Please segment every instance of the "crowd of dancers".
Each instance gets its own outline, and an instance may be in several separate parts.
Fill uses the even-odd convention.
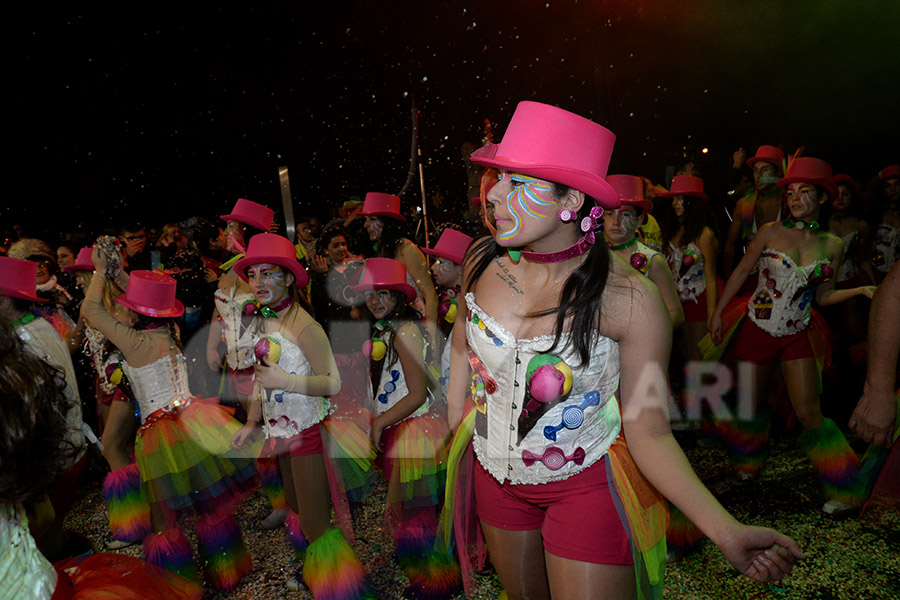
[[[850,426],[876,445],[894,440],[896,399],[898,260],[900,256],[900,165],[886,166],[864,186],[822,160],[763,145],[751,158],[735,152],[735,168],[753,179],[733,206],[707,194],[692,164],[683,165],[666,189],[638,175],[606,175],[615,137],[602,126],[556,107],[523,101],[498,144],[488,143],[469,157],[479,169],[480,194],[467,204],[477,219],[439,224],[430,245],[413,232],[399,196],[377,192],[337,207],[323,228],[311,214],[299,220],[296,244],[281,234],[271,207],[240,198],[229,213],[161,225],[156,234],[140,223],[54,247],[32,235],[11,241],[0,261],[4,412],[1,540],[7,540],[0,574],[12,597],[88,597],[114,585],[137,597],[201,597],[205,585],[231,591],[253,568],[234,509],[260,485],[273,507],[262,526],[286,530],[299,570],[284,585],[308,588],[315,598],[373,598],[364,566],[354,553],[354,513],[383,478],[387,488],[384,516],[412,598],[447,598],[471,589],[473,571],[491,562],[509,598],[658,597],[665,566],[708,537],[740,572],[759,581],[779,580],[802,556],[794,540],[771,529],[740,524],[696,477],[670,429],[695,427],[729,452],[736,486],[756,479],[764,466],[772,423],[800,429],[799,441],[820,476],[825,513],[844,516],[864,506],[887,450],[858,455],[844,436]],[[109,515],[109,540],[82,540],[62,527],[92,445],[100,449],[109,469],[102,486]],[[196,524],[196,552],[182,530],[187,512]],[[870,319],[881,341],[865,360]],[[141,543],[143,562],[114,552]],[[822,380],[835,382],[833,395],[822,395]],[[731,223],[719,229],[725,206]]]

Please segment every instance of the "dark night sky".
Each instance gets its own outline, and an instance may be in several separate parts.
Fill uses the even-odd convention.
[[[428,191],[463,201],[466,177],[458,153],[463,141],[481,141],[484,119],[492,120],[499,139],[516,103],[526,98],[555,104],[600,122],[619,136],[610,172],[632,172],[663,181],[665,164],[680,150],[710,147],[704,170],[729,164],[732,150],[771,142],[829,160],[834,168],[867,179],[886,164],[900,160],[900,2],[815,0],[767,1],[686,0],[465,2],[426,1],[348,2],[334,0],[315,4],[294,2],[202,10],[191,3],[106,9],[23,8],[8,20],[11,76],[6,95],[15,101],[10,120],[12,160],[7,177],[17,182],[1,212],[4,228],[17,218],[70,229],[78,221],[94,224],[120,223],[134,213],[152,225],[196,215],[218,216],[242,196],[279,208],[277,166],[288,165],[298,210],[332,204],[371,190],[398,192],[408,174],[412,97],[420,110],[420,139]]]

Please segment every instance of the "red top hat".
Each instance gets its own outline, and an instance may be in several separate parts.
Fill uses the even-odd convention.
[[[473,238],[461,232],[451,228],[447,228],[442,233],[433,249],[422,248],[423,253],[447,259],[457,264],[462,264],[466,252],[469,246],[472,242]]]
[[[853,188],[855,194],[858,198],[862,193],[862,186],[849,175],[844,173],[833,176],[833,181],[836,186],[840,184],[848,185]]]
[[[264,232],[268,232],[271,227],[274,215],[274,211],[265,206],[249,200],[241,198],[236,203],[230,214],[220,216],[224,221],[234,221],[254,227]]]
[[[677,175],[673,177],[670,191],[663,196],[670,198],[676,196],[691,196],[703,199],[704,201],[709,202],[709,197],[703,192],[703,179],[694,176],[684,175]]]
[[[390,194],[374,192],[370,192],[366,194],[363,208],[356,214],[360,216],[377,216],[388,217],[405,222],[406,218],[400,213],[400,198],[394,195]]]
[[[617,194],[605,180],[616,136],[604,127],[580,116],[556,107],[531,101],[523,101],[518,104],[500,144],[486,144],[471,155],[472,162],[483,166],[512,171],[569,186],[588,195],[605,208],[618,208],[620,203]]]
[[[246,269],[251,266],[266,263],[278,265],[290,271],[295,276],[295,283],[298,288],[306,287],[308,280],[308,276],[306,270],[297,260],[296,248],[288,239],[276,234],[262,233],[251,237],[247,251],[244,257],[236,262],[233,268],[240,278],[247,282]]]
[[[790,183],[806,183],[818,185],[826,189],[831,199],[837,198],[838,192],[834,182],[830,165],[823,160],[811,157],[798,157],[788,167],[787,174],[776,183],[783,191]]]
[[[879,174],[879,178],[882,180],[894,179],[895,178],[900,178],[900,165],[889,165],[882,169],[882,170]]]
[[[92,248],[90,247],[80,248],[76,261],[72,264],[63,267],[63,270],[68,273],[71,273],[75,271],[94,271],[95,268],[92,261]]]
[[[766,162],[774,165],[776,168],[781,166],[785,155],[781,149],[770,145],[761,145],[757,150],[755,156],[748,158],[746,162],[751,168],[757,162]]]
[[[36,295],[36,279],[37,267],[36,263],[27,260],[9,257],[0,257],[0,295],[22,299],[41,302],[46,301]]]
[[[644,185],[643,180],[638,177],[630,175],[608,175],[606,180],[618,194],[623,206],[633,206],[641,208],[644,214],[649,214],[652,210],[652,202],[644,197]]]
[[[357,292],[362,292],[366,290],[376,290],[385,289],[398,291],[404,294],[411,303],[416,297],[416,291],[407,281],[407,272],[404,264],[394,259],[377,257],[366,260],[360,283],[350,287]]]
[[[125,296],[114,298],[117,302],[142,315],[159,318],[173,318],[181,316],[184,312],[184,307],[182,302],[176,299],[176,280],[172,277],[151,271],[134,270],[130,273],[128,285]]]

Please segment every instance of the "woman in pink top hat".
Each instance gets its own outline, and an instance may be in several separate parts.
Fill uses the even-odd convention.
[[[727,282],[709,324],[712,342],[719,344],[733,336],[733,354],[740,361],[751,366],[751,379],[742,385],[754,385],[756,413],[749,415],[740,415],[722,425],[726,443],[741,479],[754,479],[764,466],[769,425],[767,395],[772,368],[779,365],[786,385],[792,411],[804,429],[801,442],[818,472],[828,500],[823,509],[828,514],[847,512],[860,505],[862,500],[858,478],[859,460],[835,423],[823,416],[820,405],[819,368],[825,358],[822,340],[824,323],[812,324],[819,315],[811,310],[813,301],[822,306],[836,304],[860,295],[871,298],[875,288],[871,286],[835,290],[834,277],[843,260],[843,242],[826,231],[819,222],[821,207],[838,193],[829,164],[817,158],[802,157],[794,159],[777,185],[786,192],[789,217],[783,221],[763,225],[751,242],[747,252]],[[730,303],[754,268],[759,272],[758,284],[749,301],[743,296]],[[720,350],[706,344],[708,359],[720,354]]]
[[[871,260],[878,282],[884,278],[896,262],[900,261],[900,165],[888,165],[879,174],[883,195],[880,200],[875,203],[872,217],[870,221],[875,228],[871,250]]]
[[[460,447],[471,440],[477,461],[473,469],[476,508],[491,559],[510,598],[584,598],[586,591],[602,597],[628,597],[661,585],[664,567],[665,508],[657,488],[710,535],[740,572],[763,581],[781,578],[801,554],[792,540],[769,529],[744,526],[731,517],[697,479],[669,430],[665,373],[671,341],[671,318],[654,285],[606,247],[599,228],[604,210],[620,207],[619,197],[605,179],[615,135],[599,125],[559,108],[533,102],[520,102],[500,145],[487,145],[473,154],[473,162],[498,169],[501,177],[487,195],[495,210],[496,235],[475,242],[466,261],[463,292],[453,342],[449,397],[450,421],[457,430],[450,456],[466,455]],[[460,502],[448,481],[448,502]],[[466,557],[471,549],[456,540]]]
[[[144,538],[143,548],[145,560],[191,579],[197,579],[192,548],[177,523],[178,514],[188,508],[196,512],[198,544],[205,576],[210,584],[220,590],[233,589],[252,568],[251,559],[244,546],[240,529],[233,515],[236,506],[256,485],[255,461],[250,456],[231,448],[230,439],[241,426],[216,400],[196,398],[189,389],[186,363],[174,319],[183,314],[183,305],[175,297],[176,282],[173,278],[150,271],[131,271],[126,293],[114,300],[129,310],[123,323],[108,312],[102,303],[107,267],[105,255],[96,247],[92,258],[96,271],[88,288],[82,310],[85,319],[121,351],[125,359],[120,366],[128,378],[141,419],[135,446],[136,463],[150,503],[150,520],[153,533]]]

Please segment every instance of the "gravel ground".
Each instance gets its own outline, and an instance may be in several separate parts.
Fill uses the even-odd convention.
[[[814,470],[789,433],[775,436],[770,462],[760,479],[750,484],[731,483],[722,450],[697,446],[695,434],[678,432],[678,436],[701,478],[716,491],[723,504],[743,522],[774,527],[797,540],[807,558],[780,584],[761,585],[737,574],[710,542],[704,542],[700,550],[681,561],[667,566],[664,598],[705,600],[775,598],[784,599],[894,599],[900,597],[900,514],[889,511],[864,520],[853,518],[835,520],[819,512],[822,501]],[[258,491],[236,512],[256,568],[237,589],[226,594],[209,591],[205,599],[304,599],[313,597],[307,591],[289,592],[284,585],[287,578],[294,570],[291,561],[292,552],[282,530],[264,531],[259,522],[269,513],[269,505]],[[384,488],[371,497],[355,521],[356,551],[365,564],[379,598],[400,599],[407,580],[393,559],[391,538],[382,530]],[[98,481],[82,485],[65,526],[91,538],[99,549],[109,539],[105,506]],[[502,590],[496,575],[490,570],[477,576],[477,591],[473,599],[495,599]],[[139,545],[119,551],[139,557]],[[191,538],[192,523],[186,519],[183,527]]]

